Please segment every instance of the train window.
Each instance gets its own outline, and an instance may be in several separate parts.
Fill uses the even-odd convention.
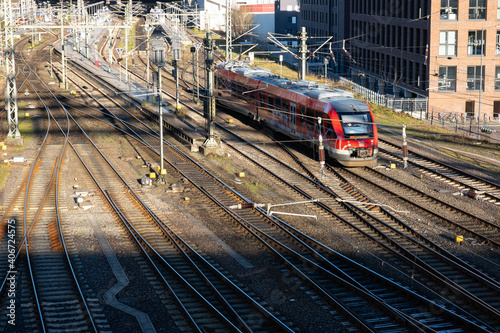
[[[327,118],[325,120],[327,128],[326,137],[327,140],[331,138],[334,139],[337,137],[335,132],[333,128],[332,121],[331,119]]]
[[[283,99],[282,102],[282,109],[281,116],[283,119],[287,119],[288,117],[290,106],[290,102],[287,100]]]
[[[300,124],[301,126],[305,126],[306,120],[305,113],[306,115],[306,110],[305,106],[302,105],[301,104],[299,108],[300,112]]]
[[[281,98],[277,97],[275,99],[275,106],[276,114],[275,112],[276,116],[274,117],[279,118],[281,114],[281,100],[282,102]]]
[[[225,89],[225,79],[222,77],[218,77],[220,78],[216,81],[218,82],[217,87],[219,89]]]
[[[261,91],[259,95],[260,103],[260,107],[265,108],[266,106],[266,94],[262,92]]]
[[[314,113],[314,110],[310,108],[307,108],[306,111],[306,126],[309,130],[313,130],[314,128],[314,124],[316,121]]]
[[[238,97],[238,98],[242,99],[246,99],[247,98],[245,94],[244,96],[243,93],[245,90],[244,86],[240,85],[239,83],[236,87],[236,93]]]
[[[344,130],[345,135],[354,135],[352,136],[361,135],[373,135],[373,126],[370,120],[371,118],[368,112],[361,113],[357,113],[345,113],[339,114],[342,122],[342,126]]]
[[[274,101],[275,97],[272,95],[268,95],[268,113],[271,114],[274,107]]]

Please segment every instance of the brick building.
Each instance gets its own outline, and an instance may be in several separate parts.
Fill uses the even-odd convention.
[[[439,110],[452,111],[472,114],[476,116],[480,113],[482,118],[486,115],[498,117],[500,113],[500,0],[470,0],[466,1],[450,0],[432,1],[431,8],[429,70],[429,106]]]
[[[305,26],[311,36],[328,34],[346,42],[341,47],[338,43],[336,48],[346,48],[339,55],[349,69],[345,72],[354,81],[380,93],[392,94],[398,97],[415,97],[428,98],[429,110],[458,112],[491,117],[500,115],[500,0],[351,0],[302,0],[299,27]]]

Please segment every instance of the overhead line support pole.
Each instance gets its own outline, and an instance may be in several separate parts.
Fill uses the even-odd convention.
[[[6,95],[6,99],[5,103],[8,116],[8,125],[9,129],[8,133],[8,137],[12,138],[16,138],[21,136],[19,131],[18,112],[17,94],[15,66],[15,56],[14,45],[13,30],[12,26],[13,22],[12,17],[12,5],[11,0],[5,0],[4,5],[5,27],[4,31],[5,35],[5,53],[6,75],[6,87],[5,91]]]
[[[300,63],[301,61],[299,80],[305,80],[306,78],[306,63],[307,47],[306,43],[307,39],[306,27],[302,27],[300,33],[299,33],[301,44],[300,50],[299,52],[301,56],[300,57]]]

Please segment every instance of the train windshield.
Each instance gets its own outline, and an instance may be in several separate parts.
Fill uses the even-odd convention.
[[[350,113],[342,113],[338,115],[341,121],[345,136],[353,135],[358,136],[366,136],[364,135],[373,136],[373,125],[371,121],[371,116],[369,112],[354,112]]]

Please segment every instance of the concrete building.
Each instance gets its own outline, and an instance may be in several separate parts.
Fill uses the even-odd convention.
[[[354,81],[381,93],[389,93],[397,96],[412,97],[426,97],[428,92],[428,58],[427,54],[429,46],[429,7],[430,1],[426,0],[407,1],[385,0],[379,1],[351,0],[349,31],[350,35],[346,47],[352,58],[347,59],[351,70],[351,76]]]
[[[274,32],[274,9],[275,11],[274,0],[238,0],[236,1],[230,0],[232,4],[233,9],[240,6],[244,6],[253,16],[254,24],[260,25],[252,33],[259,35],[260,38],[266,38],[268,32]],[[226,0],[198,0],[197,2],[200,9],[200,26],[205,29],[225,31],[226,9]]]
[[[318,53],[318,58],[313,60],[318,67],[323,67],[323,61],[326,56],[329,60],[328,68],[336,74],[344,76],[348,71],[347,63],[344,60],[344,45],[343,41],[349,37],[349,25],[348,25],[350,13],[349,8],[350,1],[340,0],[300,0],[300,12],[298,26],[300,31],[300,27],[306,27],[307,34],[311,38],[308,43],[310,49],[314,49],[328,38],[333,37],[325,47],[323,51]]]
[[[267,38],[268,32],[275,33],[275,5],[274,0],[237,0],[234,5],[239,6],[243,6],[247,11],[253,15],[253,23],[258,26],[252,33],[259,35],[258,39],[263,40]]]
[[[296,37],[297,31],[297,26],[299,14],[299,5],[298,0],[275,0],[275,33],[285,35],[289,34]]]

